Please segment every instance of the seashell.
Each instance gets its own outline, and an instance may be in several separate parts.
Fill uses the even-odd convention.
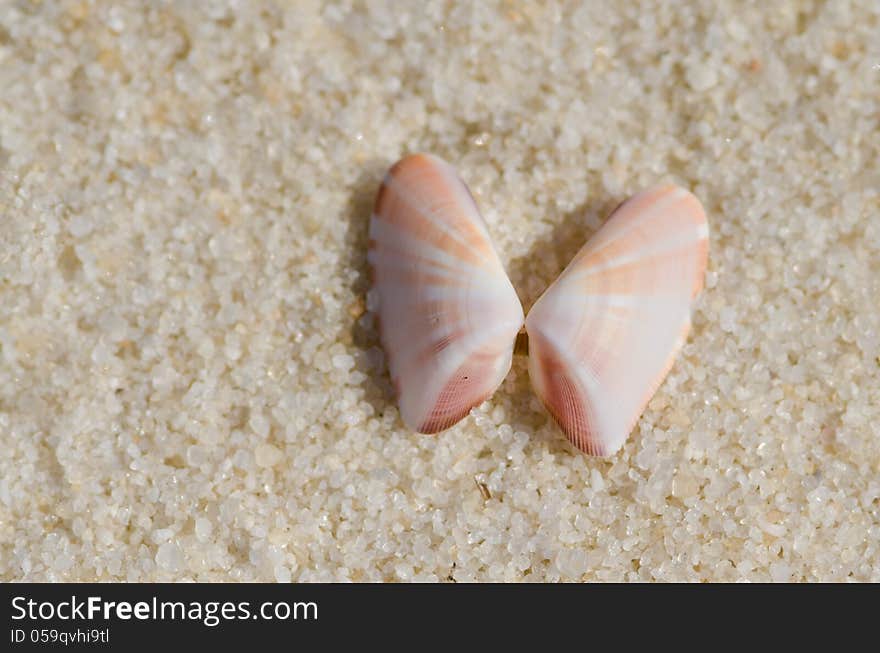
[[[641,192],[621,205],[531,308],[526,321],[529,343],[529,372],[534,388],[569,440],[586,454],[606,456],[619,450],[671,366],[689,331],[691,301],[701,289],[708,257],[708,227],[703,207],[691,193],[672,185]]]
[[[378,193],[370,225],[369,260],[378,301],[379,330],[404,424],[421,433],[436,433],[454,425],[495,391],[510,369],[515,338],[524,321],[521,304],[492,245],[486,225],[469,190],[451,166],[435,156],[415,153],[402,159],[389,170]]]

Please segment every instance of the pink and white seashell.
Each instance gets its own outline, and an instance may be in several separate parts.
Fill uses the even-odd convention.
[[[691,301],[702,288],[708,254],[708,227],[702,205],[691,193],[672,185],[641,192],[620,206],[531,309],[525,323],[529,338],[529,371],[535,391],[573,444],[590,455],[609,456],[620,448],[671,367],[689,332]]]
[[[370,248],[368,254],[378,299],[379,330],[404,424],[421,433],[436,433],[454,425],[494,392],[510,369],[515,338],[525,319],[519,300],[490,241],[488,230],[467,187],[449,164],[432,155],[414,154],[404,158],[390,169],[378,193],[370,225]]]
[[[702,206],[691,193],[673,185],[642,192],[621,205],[535,304],[524,322],[529,341],[529,374],[537,394],[571,442],[588,455],[608,456],[619,450],[670,368],[689,331],[691,302],[702,287],[708,257],[708,227]],[[509,371],[516,337],[524,321],[522,307],[498,257],[471,194],[450,165],[428,154],[406,156],[390,169],[380,189],[371,220],[369,260],[378,297],[380,332],[404,423],[414,430],[432,434],[450,427],[495,391]]]

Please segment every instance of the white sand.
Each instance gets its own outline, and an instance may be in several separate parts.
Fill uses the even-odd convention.
[[[36,580],[880,580],[880,4],[875,0],[643,3],[445,2],[290,2],[290,10],[247,2],[110,2],[0,0],[0,578]],[[386,167],[405,152],[432,151],[458,166],[487,218],[499,251],[527,309],[615,205],[633,191],[665,180],[691,188],[707,206],[712,233],[709,275],[688,345],[621,452],[607,461],[584,457],[569,446],[533,397],[521,359],[497,394],[455,428],[435,438],[408,433],[399,420],[366,299],[365,234],[374,193]]]

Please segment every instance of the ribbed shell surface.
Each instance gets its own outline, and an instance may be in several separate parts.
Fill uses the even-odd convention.
[[[370,225],[370,247],[368,255],[378,299],[379,330],[403,420],[412,430],[434,434],[455,424],[495,391],[509,371],[516,334],[524,322],[521,304],[490,241],[488,230],[466,185],[451,166],[435,156],[414,153],[391,167],[378,193]]]
[[[609,456],[621,447],[649,401],[669,371],[689,332],[691,303],[702,287],[708,255],[708,227],[702,206],[691,193],[671,185],[642,192],[621,205],[530,310],[526,323],[529,339],[529,372],[535,390],[572,443],[587,454]]]

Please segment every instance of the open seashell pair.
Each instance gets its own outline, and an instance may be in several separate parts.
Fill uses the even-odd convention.
[[[688,191],[671,185],[641,192],[619,206],[524,317],[522,306],[490,239],[486,225],[469,190],[449,164],[432,155],[414,153],[392,166],[379,189],[370,225],[369,259],[378,305],[379,330],[404,424],[421,433],[436,433],[454,425],[496,390],[510,369],[517,336],[524,324],[529,344],[529,373],[534,389],[570,441],[585,454],[606,456],[618,451],[669,370],[689,331],[691,302],[702,287],[708,253],[708,227],[701,203]]]

